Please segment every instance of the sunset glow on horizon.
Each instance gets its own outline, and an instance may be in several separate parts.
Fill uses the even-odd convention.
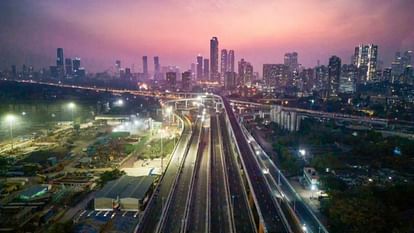
[[[374,43],[380,45],[379,57],[388,66],[395,51],[414,48],[414,35],[412,29],[414,2],[407,0],[378,0],[349,1],[341,0],[280,1],[266,0],[259,1],[249,0],[204,0],[122,1],[84,1],[80,0],[64,1],[13,1],[7,0],[0,3],[1,26],[0,45],[1,62],[4,66],[27,64],[46,67],[54,62],[56,47],[65,48],[65,55],[81,57],[86,67],[93,72],[104,70],[113,65],[116,59],[122,60],[123,65],[128,66],[135,64],[135,69],[141,69],[141,58],[144,54],[150,57],[159,55],[162,65],[177,65],[187,70],[198,54],[209,56],[209,40],[213,35],[219,38],[219,48],[234,49],[238,60],[243,57],[252,62],[255,68],[260,70],[263,63],[281,63],[285,52],[295,51],[299,52],[299,62],[306,66],[315,66],[318,59],[325,65],[330,55],[336,54],[348,63],[355,46],[361,43]]]

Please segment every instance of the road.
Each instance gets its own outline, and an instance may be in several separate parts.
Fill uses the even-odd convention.
[[[227,177],[225,173],[224,156],[223,157],[222,143],[219,125],[218,122],[218,115],[212,116],[210,121],[211,129],[211,199],[211,227],[210,225],[211,232],[223,233],[226,232],[234,232],[233,223],[234,223],[230,208],[230,194]]]
[[[145,212],[137,230],[138,232],[149,233],[154,232],[155,227],[160,220],[163,204],[167,198],[170,192],[170,190],[176,177],[183,158],[185,153],[192,134],[191,123],[187,118],[183,117],[184,127],[183,132],[181,137],[166,169],[163,177],[158,188],[155,192],[152,199],[146,208]]]
[[[203,125],[202,133],[202,137],[200,141],[199,150],[200,151],[199,156],[197,160],[196,168],[192,193],[191,200],[188,213],[186,225],[186,232],[204,233],[209,231],[210,222],[209,193],[210,184],[209,186],[210,153],[210,127],[209,120],[206,120]]]
[[[196,121],[193,133],[195,135],[191,138],[189,150],[187,154],[184,158],[184,162],[181,169],[175,188],[171,190],[171,201],[166,203],[166,213],[160,223],[159,232],[172,233],[177,233],[181,231],[184,223],[183,221],[187,204],[188,197],[190,190],[190,186],[192,179],[196,160],[199,150],[199,143],[201,136],[201,121]]]
[[[235,157],[231,148],[233,144],[233,142],[229,140],[229,136],[227,130],[227,125],[225,124],[223,115],[221,115],[219,119],[221,120],[217,123],[220,128],[220,130],[223,146],[224,162],[226,166],[228,178],[229,188],[231,199],[231,205],[233,209],[233,216],[235,228],[235,232],[245,233],[249,233],[256,232],[255,227],[254,221],[250,216],[248,200],[244,188],[244,186]],[[212,125],[216,123],[212,120]],[[214,201],[212,198],[212,204]],[[214,127],[211,128],[214,130]]]
[[[255,159],[253,154],[237,120],[228,99],[223,98],[224,106],[228,115],[229,120],[235,136],[238,147],[240,151],[243,164],[248,176],[252,190],[255,196],[255,201],[265,228],[267,232],[289,232],[288,226],[285,222],[278,203],[274,199],[272,192],[267,184],[261,168]]]

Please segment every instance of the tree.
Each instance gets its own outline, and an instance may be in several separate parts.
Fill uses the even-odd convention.
[[[106,184],[108,182],[112,180],[114,180],[126,174],[125,172],[118,169],[115,169],[111,171],[105,171],[105,172],[101,174],[99,179],[98,184],[102,186]]]

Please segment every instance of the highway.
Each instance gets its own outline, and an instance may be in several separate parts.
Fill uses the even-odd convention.
[[[225,169],[224,159],[222,147],[221,135],[219,126],[218,121],[218,117],[219,116],[215,115],[210,117],[211,141],[211,199],[211,227],[210,225],[211,232],[223,233],[226,232],[234,232],[234,223],[230,208],[231,199],[227,176]],[[248,213],[248,209],[244,211]]]
[[[199,150],[199,143],[201,136],[201,127],[202,125],[200,121],[196,121],[193,132],[193,136],[191,139],[189,148],[188,153],[184,156],[182,166],[175,187],[172,187],[171,192],[171,196],[169,200],[167,200],[165,208],[165,214],[163,214],[159,223],[158,232],[172,233],[176,233],[181,232],[184,225],[184,218],[187,205],[187,201],[189,197],[194,170],[196,160]]]
[[[210,213],[209,202],[210,198],[209,194],[210,184],[209,186],[210,178],[209,180],[210,158],[210,130],[209,119],[204,121],[202,131],[202,135],[199,146],[199,150],[200,152],[198,157],[196,160],[196,169],[194,177],[194,182],[192,188],[189,206],[186,206],[190,209],[186,212],[189,214],[185,217],[185,232],[204,233],[209,232],[210,222]]]
[[[284,220],[285,219],[279,205],[272,196],[273,194],[268,185],[262,171],[254,157],[255,156],[251,151],[235,115],[229,103],[229,99],[223,98],[224,105],[237,143],[241,156],[243,165],[246,170],[250,186],[253,190],[254,195],[259,214],[263,223],[266,232],[289,232],[291,231],[288,225]]]
[[[233,216],[235,228],[235,232],[246,233],[252,233],[256,232],[256,230],[253,218],[251,214],[250,209],[248,202],[247,197],[242,179],[236,159],[232,149],[233,142],[229,140],[229,136],[227,130],[227,126],[225,123],[223,114],[219,119],[218,126],[220,127],[220,131],[223,145],[224,163],[227,170],[227,174],[228,178],[229,188],[231,199],[231,204],[233,211]],[[213,119],[212,124],[215,124]],[[211,128],[214,130],[214,127]]]
[[[155,227],[160,220],[160,218],[164,204],[167,199],[174,181],[176,177],[183,158],[186,153],[189,142],[192,134],[191,123],[187,118],[183,117],[184,127],[182,134],[167,166],[163,176],[157,189],[154,193],[152,198],[145,210],[144,214],[139,224],[137,231],[145,233],[151,233],[155,231]]]

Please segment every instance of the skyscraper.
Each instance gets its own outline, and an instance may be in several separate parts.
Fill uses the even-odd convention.
[[[176,85],[176,83],[177,73],[172,71],[166,73],[166,79],[168,84],[168,88],[175,89]]]
[[[186,91],[190,91],[191,89],[191,81],[192,71],[185,71],[187,72],[183,72],[182,75],[181,85],[183,90]]]
[[[298,60],[298,54],[297,52],[293,52],[291,53],[285,53],[284,58],[284,64],[289,67],[290,71],[297,71],[299,67]]]
[[[340,58],[336,56],[333,56],[329,58],[328,75],[329,88],[328,92],[329,96],[336,96],[338,95],[339,87],[341,72],[341,60]]]
[[[64,69],[64,59],[63,48],[57,48],[57,56],[56,63],[57,71],[57,75],[59,78],[63,78],[65,72]]]
[[[116,60],[115,62],[116,76],[119,77],[121,76],[121,62],[120,60]]]
[[[210,75],[210,81],[218,81],[219,79],[219,63],[218,59],[219,59],[218,49],[219,43],[217,37],[213,37],[210,41],[210,62],[211,66],[209,67],[211,68]]]
[[[228,55],[228,70],[226,71],[235,72],[235,55],[234,50],[229,50]]]
[[[288,80],[288,74],[289,68],[283,64],[263,64],[263,78],[265,82],[268,87],[268,89],[274,89],[279,92],[283,92],[283,91],[287,84]]]
[[[359,45],[359,46],[355,48],[354,59],[354,65],[356,65],[361,71],[362,69],[362,74],[361,81],[372,81],[374,80],[377,68],[378,56],[378,46],[373,44],[369,44],[367,45]]]
[[[203,57],[200,55],[198,55],[196,59],[197,61],[196,67],[197,66],[196,70],[196,74],[197,80],[202,80],[203,78]]]
[[[241,59],[238,63],[238,69],[239,75],[238,84],[242,86],[246,85],[249,87],[253,78],[253,66],[248,62],[243,59]]]
[[[210,73],[209,66],[209,59],[205,59],[203,60],[204,62],[204,78],[205,80],[209,80]]]
[[[63,48],[57,48],[57,55],[56,66],[60,67],[61,65],[63,68],[64,62]]]
[[[75,57],[72,62],[73,64],[73,72],[74,76],[76,76],[80,73],[79,72],[81,65],[81,59],[77,57]]]
[[[156,56],[154,58],[154,79],[160,79],[161,74],[160,73],[160,65],[159,58],[160,57]]]
[[[231,90],[235,88],[237,86],[236,81],[237,74],[235,72],[231,72],[229,71],[225,73],[224,78],[224,84],[225,90]]]
[[[72,76],[73,71],[72,64],[72,59],[70,58],[66,58],[65,61],[65,68],[66,76]]]
[[[358,74],[358,71],[355,65],[351,64],[352,65],[348,65],[344,64],[343,66],[342,64],[341,76],[339,86],[339,93],[354,93],[356,90],[356,82]]]
[[[220,75],[223,80],[224,80],[224,76],[225,74],[228,70],[228,54],[226,49],[222,49],[221,52],[221,64]]]
[[[143,56],[142,58],[143,64],[143,73],[145,77],[146,79],[148,75],[148,60],[147,56]]]

